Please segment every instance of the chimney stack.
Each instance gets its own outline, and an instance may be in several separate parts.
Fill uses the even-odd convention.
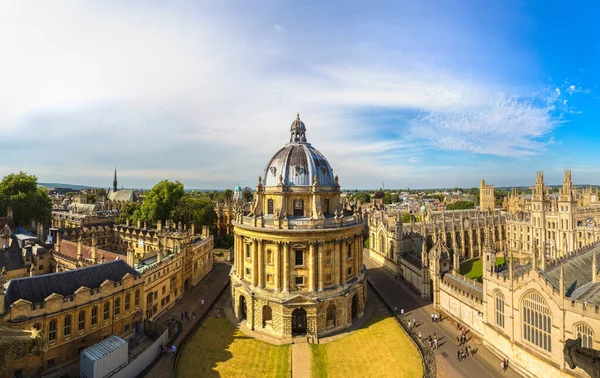
[[[10,207],[8,207],[7,212],[7,217],[9,218],[13,218],[13,209]]]

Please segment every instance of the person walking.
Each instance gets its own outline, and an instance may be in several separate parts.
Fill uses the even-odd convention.
[[[173,345],[175,344],[171,345],[171,352],[173,355],[174,356],[176,355],[177,351],[177,349],[175,345]]]
[[[457,359],[460,363],[461,359],[461,351],[459,350],[457,350]]]
[[[195,312],[192,312],[192,319],[194,320],[197,318],[195,316]]]
[[[435,314],[433,313],[431,314],[431,318],[432,324],[434,321]]]
[[[401,316],[404,316],[404,310],[402,307],[401,312]]]
[[[421,340],[422,335],[420,331],[418,334],[419,341],[420,340]]]

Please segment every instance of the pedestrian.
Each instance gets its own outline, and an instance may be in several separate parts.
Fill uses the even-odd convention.
[[[464,350],[465,357],[468,357],[469,356],[468,347],[469,346],[465,347],[465,352]]]
[[[434,319],[435,319],[435,323],[439,322],[438,321],[438,316],[439,315],[435,314]]]
[[[182,311],[181,316],[181,321],[185,320],[184,319],[184,314]]]
[[[411,322],[409,319],[408,321],[407,325],[408,323],[408,325],[409,330],[411,326]]]
[[[417,324],[416,319],[413,318],[413,323],[412,321],[413,327],[417,327]]]
[[[434,340],[434,349],[437,349],[438,347],[438,340],[436,337]]]
[[[419,340],[421,340],[422,334],[421,336],[421,332],[419,332],[418,335]]]
[[[201,305],[204,306],[204,299],[201,299]]]
[[[460,363],[461,359],[461,354],[460,350],[457,350],[457,359]]]
[[[505,360],[501,361],[501,366],[500,364],[501,371],[504,371],[505,367],[505,365],[504,361]]]
[[[398,313],[398,309],[396,305],[394,308],[394,313],[397,314]]]
[[[402,307],[401,312],[401,316],[404,316],[404,310]]]
[[[196,317],[195,316],[195,312],[192,312],[192,318],[194,321]]]
[[[432,324],[434,321],[435,314],[433,312],[431,315]]]
[[[456,338],[456,342],[457,346],[460,346],[460,339],[458,335]]]
[[[176,355],[177,349],[175,345],[171,345],[171,352],[174,356]]]

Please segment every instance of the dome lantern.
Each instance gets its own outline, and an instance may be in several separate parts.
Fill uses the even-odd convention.
[[[307,143],[306,136],[306,130],[305,125],[300,119],[299,113],[297,113],[297,117],[295,121],[291,125],[290,130],[291,132],[290,143]]]

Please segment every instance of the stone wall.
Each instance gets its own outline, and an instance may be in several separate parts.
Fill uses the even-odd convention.
[[[446,285],[442,282],[440,286],[440,305],[443,311],[454,318],[461,323],[467,325],[477,336],[482,337],[484,336],[483,320],[483,303],[480,302],[460,293]]]

